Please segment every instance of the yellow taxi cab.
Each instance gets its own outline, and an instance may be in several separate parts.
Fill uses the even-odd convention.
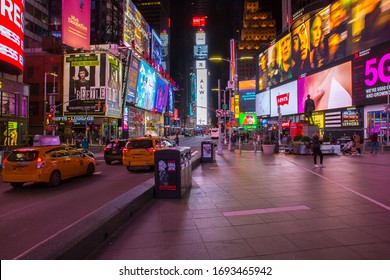
[[[2,181],[10,184],[14,187],[20,187],[29,182],[46,183],[51,187],[58,186],[62,180],[82,175],[92,176],[95,171],[96,165],[95,160],[75,148],[62,145],[52,145],[48,146],[36,146],[25,148],[14,149],[2,162]]]
[[[163,137],[155,136],[148,137],[132,138],[128,140],[122,153],[122,164],[126,167],[128,171],[144,169],[150,169],[154,167],[154,154],[157,150],[171,147],[176,146],[167,139]]]

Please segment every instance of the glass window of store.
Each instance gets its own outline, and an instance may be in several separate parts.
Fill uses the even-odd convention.
[[[387,112],[385,111],[371,111],[367,113],[368,126],[367,129],[368,129],[367,134],[368,136],[375,132],[378,134],[380,142],[385,143],[387,142],[387,131],[389,127],[389,123],[387,121]]]

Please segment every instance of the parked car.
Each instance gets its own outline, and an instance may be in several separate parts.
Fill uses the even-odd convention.
[[[121,140],[117,139],[116,140],[112,140],[106,144],[105,148],[104,149],[104,157],[105,163],[109,165],[114,161],[118,161],[122,164],[122,151],[126,144],[127,140],[119,139]]]
[[[219,137],[219,129],[217,128],[211,128],[210,133],[210,138],[213,139],[218,139]]]
[[[55,145],[53,146],[37,146],[26,148],[21,148],[13,150],[3,161],[2,166],[2,181],[10,184],[14,187],[20,187],[29,182],[39,182],[46,183],[51,187],[58,186],[62,180],[82,175],[86,175],[91,176],[95,172],[96,166],[95,160],[72,147],[63,145]]]
[[[166,138],[162,137],[155,136],[153,137],[147,137],[133,138],[128,141],[123,151],[122,163],[126,167],[128,171],[137,170],[148,169],[152,169],[154,166],[154,154],[157,150],[162,149],[169,148],[175,146],[171,141]]]

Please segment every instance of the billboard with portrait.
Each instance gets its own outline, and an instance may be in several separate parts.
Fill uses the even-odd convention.
[[[270,102],[270,91],[268,90],[266,91],[261,92],[257,94],[256,95],[256,116],[265,116],[270,115],[271,111]]]
[[[141,60],[139,73],[137,87],[136,102],[136,106],[148,110],[153,110],[154,108],[155,97],[156,87],[156,77],[157,75],[154,69],[148,65],[145,61]]]
[[[24,45],[24,5],[25,1],[19,0],[15,0],[11,1],[1,1],[0,26],[0,71],[17,75],[23,73]]]
[[[244,81],[239,81],[239,111],[243,113],[252,113],[256,112],[255,105],[256,107],[256,103],[255,88],[256,87],[255,80],[248,80]]]
[[[167,103],[168,109],[168,113],[171,117],[173,115],[174,111],[174,93],[172,85],[169,85],[168,100],[168,105]]]
[[[121,118],[122,98],[122,62],[112,55],[108,55],[108,76],[109,74],[108,80],[107,95],[106,102],[106,106],[107,116]]]
[[[387,98],[389,90],[390,74],[390,42],[380,45],[379,46],[362,51],[356,54],[352,60],[353,102],[356,105],[365,105],[387,103]]]
[[[208,45],[195,45],[194,48],[194,56],[195,60],[203,60],[208,58]]]
[[[278,107],[280,107],[280,112],[282,116],[287,115],[295,114],[298,112],[297,95],[297,81],[293,81],[291,82],[272,89],[271,90],[270,98],[271,114],[272,117],[279,115],[278,111]]]
[[[124,6],[124,10],[123,25],[124,27],[123,40],[124,45],[133,47],[135,49],[140,53],[144,53],[149,54],[150,50],[149,45],[149,41],[150,27],[139,11],[136,7],[131,0],[126,0]]]
[[[255,128],[257,124],[257,118],[255,114],[253,113],[240,113],[239,116],[239,125],[244,126],[248,128]]]
[[[64,92],[63,96],[64,108],[64,115],[85,115],[87,111],[89,115],[105,115],[103,108],[106,104],[108,82],[107,71],[108,63],[107,61],[107,53],[92,53],[88,54],[82,53],[77,54],[64,54]],[[100,102],[100,109],[97,108],[98,102]]]
[[[261,52],[258,56],[258,69],[257,67],[258,73],[258,77],[257,82],[258,80],[257,87],[257,92],[262,91],[269,87],[268,82],[268,73],[267,68],[268,54],[268,50],[263,51],[265,52]]]
[[[154,109],[161,113],[162,112],[164,111],[167,105],[169,94],[169,89],[168,82],[163,79],[159,76],[157,75],[156,89],[156,93],[155,104]]]
[[[347,62],[322,71],[298,80],[298,90],[299,88],[298,97],[298,113],[304,113],[304,104],[308,94],[315,103],[315,110],[325,110],[337,108],[347,107],[352,105],[352,83],[351,62]]]
[[[308,75],[318,69],[337,62],[341,59],[346,59],[353,54],[389,41],[388,30],[390,30],[390,0],[358,0],[354,1],[336,0],[320,9],[316,9],[296,17],[289,30],[285,32],[267,46],[261,49],[256,58],[260,66],[264,54],[267,58],[268,86],[273,87],[282,81],[297,77]],[[263,73],[260,67],[258,67],[256,77],[258,81],[258,90],[262,90],[260,84]],[[289,39],[291,43],[290,47],[291,59],[288,59],[289,49],[286,43]],[[292,73],[288,72],[288,65],[291,65]],[[291,40],[287,35],[290,34]]]
[[[78,49],[90,50],[90,28],[91,2],[90,0],[76,1],[70,1],[62,0],[62,43],[69,46]]]

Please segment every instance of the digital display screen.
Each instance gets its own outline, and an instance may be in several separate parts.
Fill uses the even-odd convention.
[[[163,112],[167,105],[168,100],[169,90],[168,83],[162,79],[158,76],[157,77],[156,96],[155,100],[155,104],[154,109],[156,109],[159,113]]]
[[[137,89],[136,102],[136,106],[148,110],[153,110],[154,106],[156,87],[156,73],[153,68],[151,68],[145,61],[141,61],[140,65],[140,69],[138,78]]]
[[[387,103],[387,96],[390,90],[388,84],[390,81],[390,42],[379,46],[362,51],[356,54],[355,55],[352,61],[352,65],[353,69],[352,73],[353,85],[353,103],[356,105],[366,105],[382,103]]]
[[[323,110],[347,107],[352,106],[352,97],[351,62],[347,62],[334,67],[333,67],[298,80],[298,113],[304,113],[304,105],[308,94],[314,100],[315,106],[315,110]]]
[[[270,104],[271,108],[271,116],[279,116],[278,109],[280,109],[280,113],[283,117],[283,115],[287,115],[296,114],[298,110],[297,109],[297,81],[292,82],[288,83],[275,88],[271,89],[271,100]]]
[[[62,43],[71,47],[76,48],[81,48],[85,50],[90,50],[90,28],[91,2],[90,0],[78,1],[70,1],[62,0]]]
[[[24,35],[24,1],[20,0],[15,0],[11,1],[1,1],[0,26],[0,67],[1,71],[11,74],[21,74],[23,71],[23,61],[24,53],[23,49]]]
[[[239,116],[239,124],[246,127],[251,126],[256,127],[257,123],[257,118],[255,114],[240,113]]]
[[[127,85],[126,90],[126,102],[133,103],[135,103],[136,99],[137,84],[138,80],[138,76],[140,65],[140,61],[134,56],[132,56],[128,73]]]
[[[256,115],[259,116],[263,116],[270,115],[271,111],[270,106],[270,91],[264,91],[262,92],[257,94],[256,97]]]
[[[256,103],[255,86],[256,88],[255,80],[249,80],[245,81],[239,81],[239,111],[243,113],[252,113],[256,112]]]

